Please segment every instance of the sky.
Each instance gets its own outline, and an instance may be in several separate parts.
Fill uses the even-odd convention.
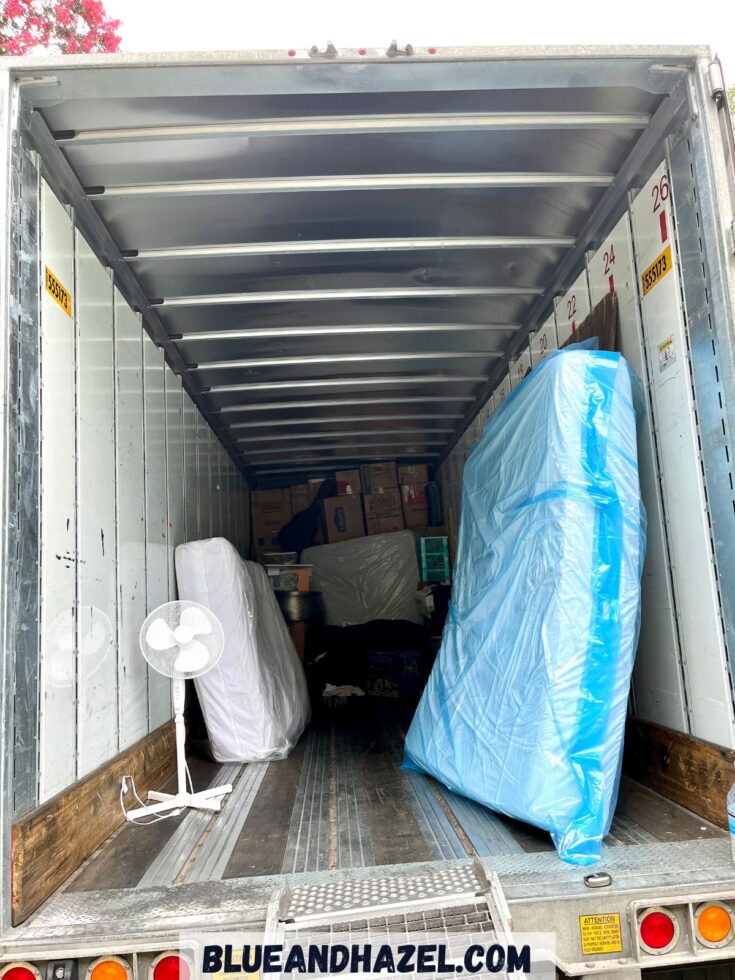
[[[386,47],[394,37],[402,47],[406,44],[442,46],[524,44],[709,44],[721,58],[729,85],[735,85],[735,3],[731,0],[683,3],[679,0],[577,0],[517,0],[506,5],[493,0],[336,0],[269,0],[262,2],[231,0],[106,0],[107,13],[122,20],[123,50],[130,52],[221,49],[282,49],[324,46],[329,39],[338,47]]]

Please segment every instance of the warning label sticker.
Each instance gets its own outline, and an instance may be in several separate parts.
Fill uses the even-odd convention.
[[[659,371],[662,372],[674,364],[676,357],[673,336],[670,336],[657,347],[659,363]]]
[[[579,917],[582,952],[587,955],[622,952],[622,940],[620,916],[617,912],[607,914],[585,915]]]
[[[71,295],[51,271],[48,267],[45,267],[45,286],[46,290],[68,316],[72,317],[72,308]]]

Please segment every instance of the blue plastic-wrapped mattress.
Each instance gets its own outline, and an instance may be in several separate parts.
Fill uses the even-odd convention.
[[[584,865],[599,859],[602,839],[609,830],[617,797],[628,693],[638,635],[641,576],[645,545],[645,513],[640,499],[633,386],[637,381],[619,354],[573,348],[547,356],[493,414],[466,464],[451,607],[438,657],[408,732],[403,765],[431,774],[451,789],[507,815],[548,830],[562,859]]]

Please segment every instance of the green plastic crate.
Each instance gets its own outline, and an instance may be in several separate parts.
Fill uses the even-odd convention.
[[[420,554],[421,580],[425,582],[448,582],[450,578],[449,545],[447,537],[421,537],[420,542]]]

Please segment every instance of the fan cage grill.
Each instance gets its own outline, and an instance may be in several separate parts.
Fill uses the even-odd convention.
[[[213,668],[220,660],[224,645],[224,632],[218,619],[206,606],[190,601],[175,601],[164,604],[152,611],[143,623],[140,633],[140,647],[146,662],[157,672],[171,679],[192,679],[205,673]],[[204,614],[211,625],[211,631],[207,633],[198,633],[192,638],[205,647],[208,654],[207,662],[198,670],[180,670],[175,666],[180,653],[180,645],[174,640],[170,648],[162,650],[155,650],[148,644],[146,637],[149,629],[156,620],[163,620],[173,633],[182,623],[182,615],[186,609],[195,609]]]

